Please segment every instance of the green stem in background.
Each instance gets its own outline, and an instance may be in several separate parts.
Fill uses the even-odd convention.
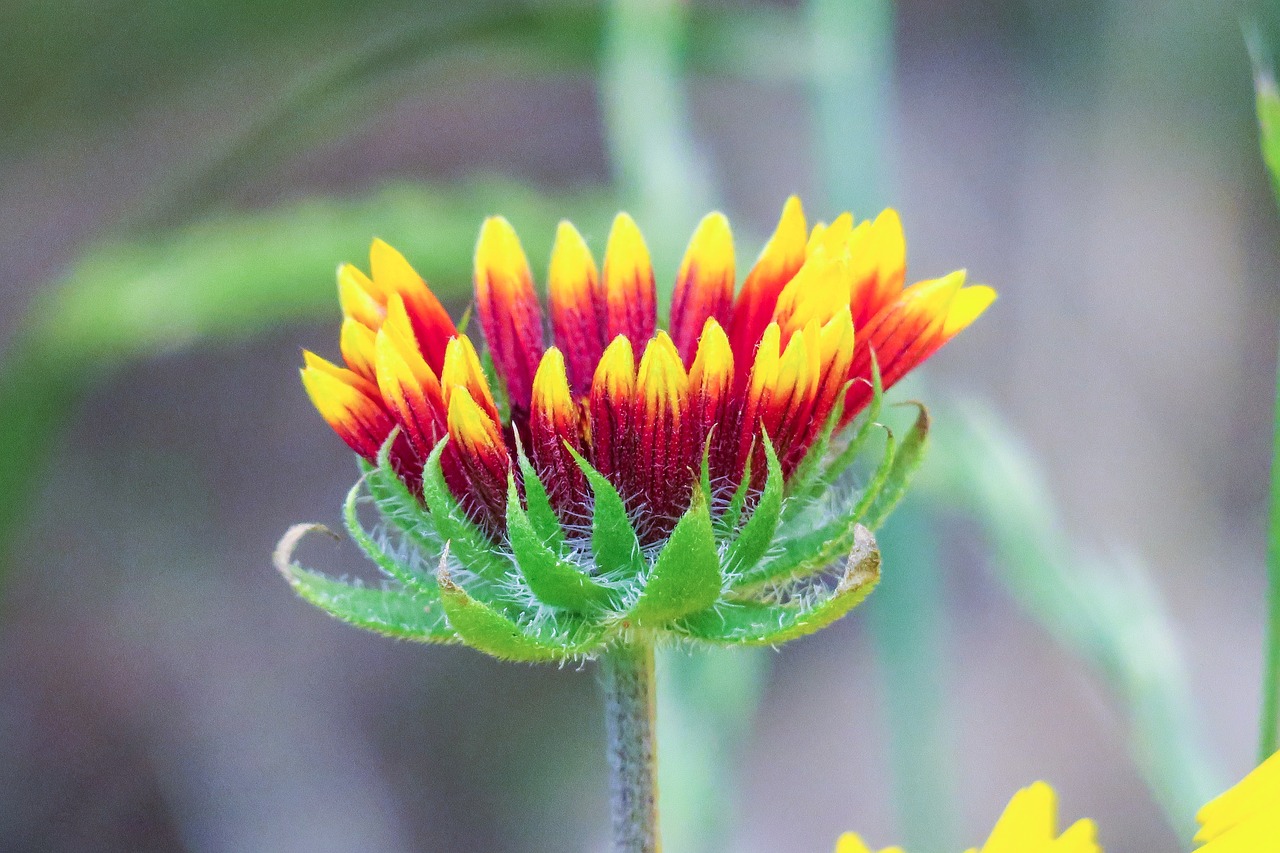
[[[894,798],[905,849],[917,851],[956,850],[957,820],[951,739],[946,721],[948,709],[940,665],[947,612],[941,596],[943,581],[932,514],[909,495],[877,536],[883,553],[893,560],[874,596],[867,601],[869,624],[875,641],[884,694]]]
[[[603,654],[600,660],[602,683],[605,694],[606,733],[610,780],[610,804],[614,853],[655,853],[660,849],[657,805],[655,715],[655,669],[653,645],[648,639],[642,638],[632,642],[616,645]]]
[[[1274,419],[1273,456],[1271,470],[1270,514],[1268,535],[1267,558],[1269,580],[1266,653],[1263,677],[1263,695],[1260,726],[1259,764],[1276,752],[1280,735],[1280,369],[1277,375],[1277,397]]]
[[[1267,562],[1269,576],[1267,646],[1263,677],[1263,695],[1260,726],[1259,762],[1268,759],[1277,749],[1280,725],[1280,374],[1278,374],[1271,475],[1270,513],[1268,533]],[[1280,203],[1280,95],[1259,28],[1254,24],[1245,27],[1245,38],[1253,66],[1261,153],[1270,176],[1276,199]]]

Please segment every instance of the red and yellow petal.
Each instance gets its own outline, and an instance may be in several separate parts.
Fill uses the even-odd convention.
[[[652,337],[656,326],[656,296],[654,274],[647,245],[637,225],[629,215],[621,213],[615,218],[607,243],[601,283],[603,294],[606,339],[612,340],[619,335],[625,335],[637,346],[646,342]]]
[[[404,429],[418,455],[424,460],[445,433],[445,411],[442,388],[439,379],[421,356],[399,297],[393,297],[386,321],[376,336],[376,367],[379,391],[387,405]]]
[[[448,340],[457,335],[456,327],[446,311],[424,281],[400,253],[382,240],[374,240],[370,252],[371,280],[374,288],[373,297],[384,306],[392,294],[397,294],[402,298],[425,361],[437,374],[442,368]]]
[[[465,387],[454,387],[449,397],[447,420],[450,454],[459,467],[466,485],[459,498],[475,519],[494,531],[505,529],[506,493],[511,460],[498,423],[472,396]]]
[[[581,409],[574,401],[568,381],[564,359],[559,349],[552,347],[544,355],[534,379],[530,422],[530,458],[546,489],[552,505],[565,522],[579,522],[587,520],[588,493],[584,476],[566,445],[581,455],[586,453]]]
[[[737,453],[738,433],[737,420],[739,413],[731,395],[734,385],[734,359],[728,336],[715,318],[708,318],[698,342],[697,352],[689,372],[691,440],[695,453],[701,453],[706,446],[713,489],[717,493],[731,490],[730,481],[737,473],[733,468]]]
[[[474,401],[496,422],[500,420],[495,403],[476,350],[467,335],[459,335],[450,340],[447,346],[440,378],[443,391],[443,400],[446,410],[451,406],[451,395],[456,388],[464,388]]]
[[[900,218],[894,209],[887,208],[872,222],[862,223],[850,240],[849,249],[852,284],[851,312],[858,327],[863,326],[901,293],[905,279],[906,245]]]
[[[624,499],[631,496],[630,484],[634,482],[633,471],[635,466],[634,401],[636,390],[635,360],[632,345],[627,336],[619,335],[609,345],[601,357],[593,378],[588,401],[589,433],[592,444],[592,462],[601,473],[617,486]]]
[[[528,261],[518,237],[509,222],[501,217],[490,217],[483,225],[476,250],[474,276],[477,310],[496,369],[505,383],[513,411],[527,414],[530,405],[533,381],[544,347],[541,307],[535,291]]]
[[[564,355],[568,380],[576,395],[585,395],[589,389],[599,359],[609,341],[606,331],[606,310],[596,264],[582,236],[569,222],[563,220],[558,227],[551,257],[548,285],[553,339]]]
[[[634,473],[640,499],[646,508],[642,534],[649,539],[656,539],[666,535],[689,504],[695,461],[689,414],[689,379],[674,343],[665,332],[659,332],[646,346],[637,371],[635,401],[635,426],[639,452]]]
[[[805,262],[808,234],[804,213],[798,198],[792,195],[785,204],[778,226],[746,279],[734,305],[728,332],[739,374],[743,377],[752,364],[752,354],[770,322],[780,293]]]
[[[690,366],[695,356],[698,339],[708,319],[713,318],[722,325],[728,322],[733,303],[735,273],[733,241],[728,219],[717,211],[704,218],[693,235],[677,275],[671,309],[670,335],[684,363]]]
[[[980,315],[995,298],[994,290],[985,286],[964,287],[966,273],[962,270],[937,279],[920,282],[904,290],[899,298],[883,309],[860,331],[850,374],[855,381],[846,398],[845,422],[855,416],[871,398],[871,359],[873,351],[881,373],[883,386],[887,389],[930,356],[946,342]]]
[[[308,351],[304,351],[305,366],[301,370],[302,382],[313,404],[325,420],[356,453],[369,460],[375,460],[382,445],[396,424],[383,405],[376,388],[363,378],[353,372],[337,366]]]

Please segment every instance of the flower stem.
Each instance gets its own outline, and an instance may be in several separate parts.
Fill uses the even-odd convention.
[[[1267,560],[1269,579],[1267,630],[1266,642],[1267,648],[1263,676],[1263,695],[1259,749],[1259,762],[1264,761],[1276,752],[1280,733],[1280,370],[1277,374],[1277,396],[1274,420],[1273,455],[1271,471],[1271,503],[1268,536]]]
[[[602,681],[605,694],[606,733],[610,776],[610,803],[614,853],[657,853],[660,849],[657,812],[655,715],[655,673],[653,644],[644,638],[629,642],[622,642],[609,648],[600,659]]]

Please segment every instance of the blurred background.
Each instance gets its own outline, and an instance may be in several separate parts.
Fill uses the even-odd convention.
[[[1065,819],[1094,816],[1112,853],[1187,849],[1194,807],[1251,767],[1260,684],[1266,503],[1280,267],[1280,225],[1259,158],[1243,19],[1280,41],[1280,5],[1261,3],[992,0],[481,2],[4,0],[0,19],[0,851],[593,851],[605,848],[603,734],[593,668],[504,666],[467,649],[402,645],[340,625],[295,598],[268,563],[276,539],[294,521],[334,522],[356,471],[350,454],[309,406],[296,375],[301,347],[337,354],[336,263],[363,260],[374,235],[400,248],[456,311],[469,301],[471,249],[483,215],[507,214],[542,271],[558,218],[572,217],[599,253],[613,212],[628,208],[646,232],[667,288],[692,225],[712,206],[729,212],[745,269],[790,193],[799,192],[812,219],[898,207],[907,231],[911,279],[964,267],[1002,294],[993,309],[894,396],[925,395],[935,411],[937,441],[913,495],[883,534],[886,580],[869,602],[834,628],[775,652],[668,656],[662,661],[665,825],[670,851],[826,852],[844,828],[921,853],[956,851],[980,842],[1013,790],[1042,777],[1059,787]],[[369,574],[351,543],[312,542],[302,558],[333,573]]]

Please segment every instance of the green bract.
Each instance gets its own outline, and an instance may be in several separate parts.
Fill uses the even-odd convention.
[[[318,525],[295,525],[282,540],[274,558],[279,569],[302,597],[341,620],[388,636],[431,643],[465,643],[502,660],[561,661],[594,656],[602,648],[639,632],[678,642],[719,645],[775,645],[813,632],[840,618],[868,595],[880,578],[880,556],[871,531],[889,515],[922,457],[929,424],[924,407],[901,442],[877,421],[882,400],[877,378],[875,398],[845,446],[829,453],[840,410],[833,412],[820,439],[787,482],[768,437],[761,444],[767,470],[762,489],[741,488],[730,500],[714,501],[705,474],[694,487],[688,507],[668,537],[656,546],[641,547],[633,518],[613,485],[578,455],[594,497],[589,529],[562,528],[532,467],[521,451],[508,485],[505,535],[498,542],[467,517],[445,484],[441,466],[442,440],[425,464],[421,500],[400,480],[388,462],[389,439],[376,465],[363,463],[364,475],[347,496],[344,517],[350,536],[386,577],[381,587],[332,579],[292,562],[296,541]],[[886,435],[883,452],[855,489],[850,469],[878,429]],[[362,524],[357,507],[372,502],[381,522],[371,530]]]

